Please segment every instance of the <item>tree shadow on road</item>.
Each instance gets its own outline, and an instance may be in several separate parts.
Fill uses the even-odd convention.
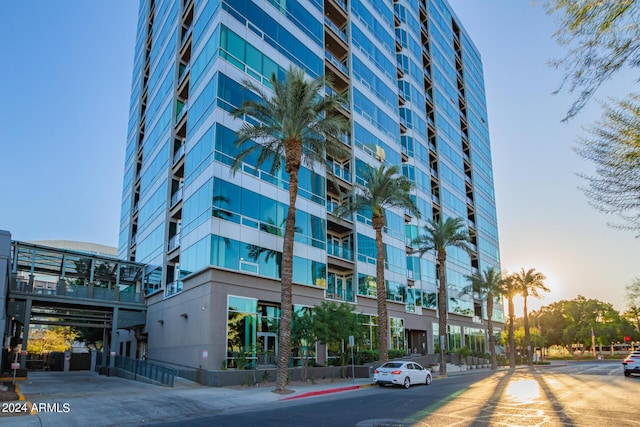
[[[542,376],[531,369],[524,370],[511,370],[498,372],[473,384],[468,388],[462,389],[433,404],[403,421],[413,426],[428,425],[441,425],[445,423],[478,427],[484,426],[520,424],[525,425],[537,425],[549,423],[572,427],[576,425],[556,397]]]

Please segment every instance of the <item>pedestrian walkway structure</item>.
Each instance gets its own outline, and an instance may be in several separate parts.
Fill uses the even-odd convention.
[[[18,358],[21,370],[26,368],[30,325],[72,326],[78,328],[98,329],[103,331],[103,360],[106,366],[114,366],[115,349],[118,329],[133,329],[145,325],[146,311],[143,288],[145,265],[140,263],[124,261],[108,256],[42,246],[25,242],[11,241],[9,233],[0,234],[0,290],[1,306],[6,308],[6,313],[0,311],[0,321],[4,327],[4,346],[1,366],[4,370]]]

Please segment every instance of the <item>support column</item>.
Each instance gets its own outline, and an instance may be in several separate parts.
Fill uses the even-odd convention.
[[[105,367],[107,366],[107,362],[109,347],[109,345],[107,345],[107,339],[106,341],[107,335],[107,330],[105,327],[103,330],[103,337],[102,344],[103,342],[102,353],[102,357],[101,366]]]
[[[26,301],[25,310],[25,316],[23,325],[22,350],[20,358],[20,369],[26,369],[27,351],[29,333],[30,319],[30,315],[32,307],[32,299],[28,298]]]
[[[117,338],[117,330],[119,307],[114,307],[113,311],[112,324],[111,332],[110,347],[110,351],[109,366],[114,368],[115,364],[115,350],[117,346],[116,340]]]

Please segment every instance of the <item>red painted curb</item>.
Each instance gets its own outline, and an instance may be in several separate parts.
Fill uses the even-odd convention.
[[[299,398],[303,398],[321,395],[344,391],[355,390],[363,387],[359,385],[357,386],[351,386],[332,389],[329,389],[303,393],[299,395],[288,397],[279,400],[290,400]]]

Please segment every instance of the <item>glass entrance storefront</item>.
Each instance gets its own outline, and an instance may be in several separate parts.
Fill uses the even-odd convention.
[[[259,301],[255,299],[232,296],[228,296],[227,343],[227,367],[242,369],[257,365],[274,365],[278,349],[278,329],[280,313],[280,308],[276,305]]]
[[[276,357],[278,345],[278,338],[277,333],[271,332],[257,332],[257,338],[256,353],[258,366],[261,367],[272,365],[276,365]]]

